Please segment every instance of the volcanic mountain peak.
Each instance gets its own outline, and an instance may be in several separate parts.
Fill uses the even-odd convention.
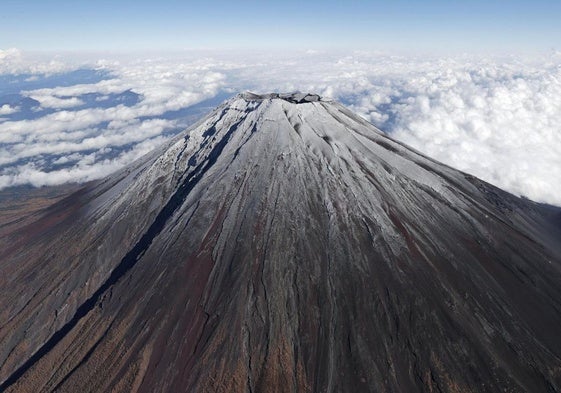
[[[329,101],[322,98],[318,94],[302,93],[295,92],[293,93],[280,93],[258,94],[253,93],[249,92],[245,92],[238,95],[238,96],[248,101],[257,101],[277,99],[281,99],[291,103],[298,104],[312,102],[325,101]]]
[[[561,250],[559,224],[550,220],[551,211],[515,197],[477,179],[436,162],[396,142],[341,105],[310,94],[242,94],[232,98],[173,141],[121,171],[101,181],[92,183],[0,238],[0,391],[23,392],[50,391],[232,392],[517,391],[561,391]]]

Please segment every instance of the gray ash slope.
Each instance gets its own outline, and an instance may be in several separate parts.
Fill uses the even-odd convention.
[[[465,392],[561,392],[561,279],[560,212],[513,196],[475,178],[438,163],[398,143],[340,105],[310,94],[258,95],[247,93],[232,98],[172,143],[105,180],[90,184],[62,201],[0,231],[0,390],[12,392],[132,392]]]

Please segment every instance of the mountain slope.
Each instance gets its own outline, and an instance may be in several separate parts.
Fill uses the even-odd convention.
[[[340,105],[312,95],[255,95],[246,93],[229,100],[194,127],[168,145],[106,180],[91,184],[39,214],[36,220],[2,237],[0,245],[5,251],[0,261],[0,390],[15,391],[268,392],[421,391],[561,391],[561,248],[557,209],[548,209],[513,196],[472,177],[435,162],[394,141]]]

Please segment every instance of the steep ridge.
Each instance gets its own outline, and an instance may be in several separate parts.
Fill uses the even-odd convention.
[[[0,390],[23,392],[60,391],[220,392],[373,391],[426,392],[486,391],[561,391],[561,253],[559,209],[547,208],[513,196],[475,178],[438,163],[398,143],[340,105],[311,94],[242,94],[224,103],[202,121],[164,147],[103,181],[92,183],[37,215],[35,221],[1,237],[0,267]]]

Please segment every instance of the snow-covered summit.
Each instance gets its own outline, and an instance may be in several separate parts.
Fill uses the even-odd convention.
[[[285,100],[285,101],[297,104],[313,102],[324,101],[330,101],[323,98],[316,94],[293,92],[295,93],[278,93],[258,94],[250,92],[243,92],[237,96],[248,101],[257,101],[279,99]]]

